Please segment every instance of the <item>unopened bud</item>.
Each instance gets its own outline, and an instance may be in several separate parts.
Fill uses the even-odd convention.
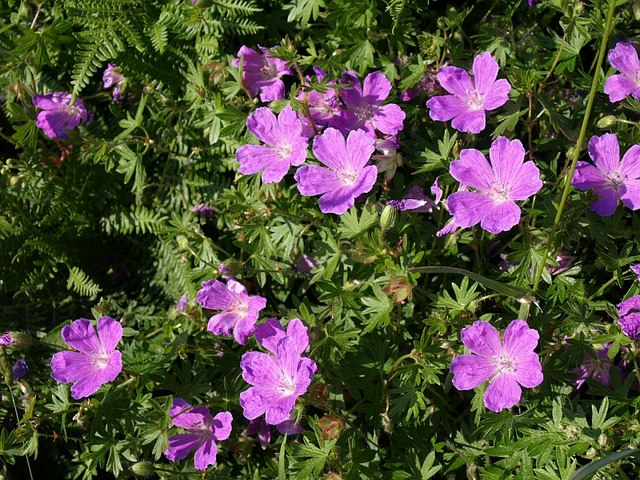
[[[15,175],[10,178],[10,184],[11,186],[15,186],[20,180],[20,177],[16,175]]]
[[[340,434],[344,428],[345,422],[342,418],[331,415],[326,415],[318,420],[318,426],[322,431],[321,438],[324,440],[330,440],[338,438]]]
[[[146,475],[151,475],[155,473],[156,469],[154,464],[149,462],[138,462],[131,467],[131,469],[135,475],[143,476]]]
[[[616,123],[617,122],[617,118],[615,116],[611,115],[607,115],[599,120],[597,123],[597,127],[600,128],[606,128],[610,127]]]
[[[380,224],[383,231],[388,229],[392,227],[395,222],[396,214],[396,209],[390,205],[386,205],[383,210],[380,219]]]
[[[30,347],[33,343],[33,337],[29,334],[18,332],[7,332],[0,335],[0,345],[1,345],[18,349],[25,349]]]

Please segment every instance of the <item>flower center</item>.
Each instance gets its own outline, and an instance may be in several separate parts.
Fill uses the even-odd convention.
[[[465,100],[465,104],[473,111],[479,110],[483,108],[484,97],[480,95],[477,91],[473,91],[473,92],[469,94]]]
[[[109,355],[101,349],[97,354],[97,355],[92,356],[91,361],[92,365],[98,369],[102,370],[103,369],[107,367],[109,363]]]
[[[336,172],[339,179],[342,185],[352,185],[356,182],[358,175],[351,167],[346,169],[341,169]]]
[[[619,188],[624,182],[624,180],[617,171],[605,175],[605,177],[608,181],[609,185],[617,191]]]
[[[264,80],[269,80],[278,77],[278,73],[276,65],[270,63],[270,62],[266,62],[260,70],[261,75]]]
[[[276,390],[283,394],[283,396],[289,396],[294,394],[296,389],[296,384],[295,380],[290,377],[284,370],[281,370],[280,381],[280,385],[276,386]]]
[[[288,157],[291,156],[293,148],[292,147],[289,143],[285,143],[278,145],[275,149],[280,159],[283,159]]]
[[[230,310],[239,314],[242,316],[246,316],[248,313],[249,308],[248,303],[242,300],[237,300],[232,303]]]
[[[500,183],[496,182],[492,184],[491,188],[488,193],[491,198],[497,203],[502,203],[510,201],[509,191],[509,187]]]
[[[502,374],[507,373],[515,373],[514,363],[514,359],[508,356],[506,352],[502,352],[499,356],[495,356],[493,360],[494,360],[494,364],[498,373]]]

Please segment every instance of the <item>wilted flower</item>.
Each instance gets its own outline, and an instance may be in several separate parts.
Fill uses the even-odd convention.
[[[13,380],[16,382],[23,378],[28,374],[29,368],[25,358],[23,357],[14,363],[13,368],[12,366]]]
[[[113,64],[109,63],[103,74],[103,88],[105,89],[109,88],[113,86],[114,88],[112,92],[113,98],[116,103],[120,101],[121,97],[121,92],[125,82],[125,78],[120,72],[117,66]]]
[[[374,72],[366,76],[363,86],[355,72],[347,71],[342,74],[341,84],[351,87],[340,90],[340,95],[345,105],[340,114],[332,119],[331,126],[336,128],[345,134],[357,129],[364,129],[367,133],[375,138],[377,131],[389,135],[394,135],[403,129],[403,122],[406,115],[398,105],[394,104],[380,105],[389,96],[391,89],[391,83],[382,72]]]
[[[263,449],[267,449],[266,448],[271,439],[271,426],[265,422],[264,417],[259,417],[250,421],[249,424],[243,433],[245,435],[257,435]],[[302,433],[303,429],[291,419],[290,419],[276,425],[276,429],[283,435],[292,435]]]
[[[454,356],[450,369],[454,376],[452,384],[459,390],[469,390],[489,380],[489,384],[484,395],[484,404],[490,410],[496,412],[513,406],[519,402],[521,397],[521,387],[530,388],[538,386],[543,380],[542,367],[538,356],[534,350],[538,344],[539,335],[537,331],[528,327],[524,320],[513,320],[504,332],[504,341],[501,341],[498,331],[488,322],[476,321],[472,326],[463,328],[461,334],[462,342],[473,353]]]
[[[169,413],[172,418],[172,425],[177,426],[189,431],[188,433],[169,436],[169,447],[163,454],[171,461],[180,461],[195,450],[194,461],[195,468],[199,470],[206,470],[208,466],[216,463],[217,448],[216,441],[224,441],[230,436],[231,430],[232,416],[230,412],[226,411],[221,412],[212,417],[208,408],[202,406],[194,407],[181,398],[175,398]]]
[[[335,89],[331,88],[327,88],[322,92],[314,89],[310,90],[303,89],[297,94],[296,98],[302,102],[306,102],[309,109],[309,113],[316,127],[320,131],[330,124],[331,119],[340,112],[340,103]],[[305,136],[310,137],[316,135],[306,115],[299,114],[299,118],[302,123],[305,130]],[[317,82],[322,82],[327,74],[322,68],[313,66]],[[327,81],[326,86],[335,85],[335,81]],[[307,84],[308,86],[309,77],[307,77]]]
[[[393,135],[385,138],[376,140],[376,149],[382,153],[373,155],[372,158],[376,163],[379,173],[384,173],[384,177],[386,181],[391,180],[395,174],[398,166],[403,165],[403,160],[402,155],[398,152],[399,144],[397,136]]]
[[[486,127],[486,111],[493,110],[507,103],[511,85],[506,79],[496,80],[499,69],[497,62],[488,51],[474,58],[473,67],[473,80],[466,71],[458,67],[448,66],[442,67],[437,76],[439,82],[450,95],[436,96],[427,101],[426,105],[430,109],[429,114],[432,119],[438,121],[447,121],[452,120],[452,127],[463,132],[479,133]]]
[[[640,295],[635,295],[617,305],[619,309],[619,316],[618,323],[625,334],[632,340],[640,340]]]
[[[187,293],[184,293],[180,298],[176,306],[176,310],[180,312],[184,312],[186,308],[188,297]]]
[[[412,211],[416,213],[430,213],[437,204],[425,194],[422,187],[414,185],[408,191],[402,200],[392,200],[387,203],[399,211]]]
[[[123,329],[118,321],[109,317],[100,317],[97,322],[97,333],[92,323],[85,319],[79,319],[62,328],[61,335],[65,343],[79,351],[64,351],[54,354],[51,360],[52,376],[57,382],[62,383],[75,382],[71,388],[71,396],[76,400],[93,394],[105,383],[113,381],[118,375],[122,369],[121,354],[116,348],[123,334]]]
[[[610,216],[615,212],[619,197],[625,206],[633,210],[640,208],[640,188],[637,183],[640,178],[640,145],[634,145],[626,152],[621,161],[618,139],[615,134],[605,134],[599,137],[593,135],[589,141],[588,152],[595,165],[582,161],[577,162],[575,174],[572,180],[572,185],[579,190],[586,190],[593,189],[600,199],[591,203],[589,208],[601,216]]]
[[[323,195],[319,198],[320,210],[324,213],[332,213],[340,215],[344,213],[353,206],[356,197],[371,190],[376,181],[378,171],[375,166],[367,165],[374,150],[374,139],[369,136],[362,130],[351,131],[346,140],[340,132],[333,128],[329,128],[321,135],[314,138],[313,152],[319,161],[327,167],[308,165],[299,168],[294,175],[300,193],[305,196]]]
[[[226,285],[216,279],[202,282],[202,287],[197,294],[197,301],[203,307],[210,310],[222,310],[222,312],[212,316],[209,320],[207,330],[217,335],[231,336],[231,330],[233,327],[233,336],[237,342],[244,345],[247,339],[254,331],[259,312],[266,307],[266,298],[255,295],[249,296],[245,287],[234,279],[228,279]]]
[[[604,93],[608,95],[610,102],[617,102],[625,98],[630,95],[636,99],[640,99],[640,61],[637,50],[632,43],[622,42],[618,42],[614,48],[609,51],[608,58],[611,65],[621,73],[612,75],[606,80],[604,88]]]
[[[458,191],[449,196],[447,204],[457,226],[464,228],[473,226],[479,223],[484,230],[496,234],[510,229],[520,221],[521,211],[515,201],[524,200],[539,191],[542,187],[538,169],[531,160],[524,163],[525,151],[520,140],[509,141],[506,137],[499,137],[492,143],[489,154],[491,163],[477,149],[463,149],[460,154],[460,160],[451,162],[450,167],[450,174],[462,184],[477,191]]]
[[[81,99],[77,99],[73,105],[69,105],[73,95],[65,92],[56,92],[52,93],[39,95],[34,95],[32,99],[34,105],[43,110],[37,114],[36,126],[42,129],[46,136],[63,140],[68,138],[67,132],[74,129],[82,122],[86,122],[88,118],[88,113]]]
[[[301,356],[309,344],[307,329],[299,319],[291,319],[285,331],[276,319],[270,319],[256,328],[255,337],[259,344],[270,353],[248,352],[243,355],[240,363],[243,379],[253,386],[240,394],[240,404],[243,409],[243,415],[251,421],[264,414],[266,423],[273,426],[289,420],[297,398],[307,391],[317,367],[313,360]]]
[[[292,75],[291,70],[286,67],[286,62],[272,56],[267,48],[259,47],[263,54],[261,54],[248,47],[243,45],[238,52],[238,60],[233,63],[234,66],[242,66],[242,79],[243,85],[252,97],[256,97],[259,93],[260,99],[264,102],[268,102],[284,98],[285,94],[284,82],[280,78],[284,75]]]
[[[298,166],[306,160],[308,139],[303,135],[302,125],[296,114],[290,106],[286,106],[277,116],[267,107],[260,107],[247,118],[247,129],[266,145],[243,145],[236,151],[236,158],[240,166],[238,171],[245,175],[258,173],[263,170],[262,177],[263,183],[274,183],[282,180],[291,166]]]

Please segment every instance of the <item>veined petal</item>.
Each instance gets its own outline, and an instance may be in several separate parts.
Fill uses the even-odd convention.
[[[263,82],[259,89],[261,101],[266,102],[270,102],[276,100],[285,99],[285,86],[283,81],[278,78],[274,78],[270,80]]]
[[[486,126],[486,112],[482,109],[478,109],[476,110],[471,110],[462,113],[454,118],[451,123],[452,127],[462,132],[467,132],[477,134],[484,130]]]
[[[640,145],[633,145],[625,154],[621,162],[619,171],[621,175],[624,179],[635,179],[640,178]]]
[[[264,143],[273,146],[278,145],[280,136],[279,134],[280,130],[276,116],[269,107],[260,107],[248,117],[246,125],[248,130],[256,137]]]
[[[265,420],[268,425],[276,425],[281,423],[290,419],[291,413],[295,404],[295,396],[286,396],[288,397],[281,398],[273,402],[270,402],[266,410]]]
[[[626,181],[622,186],[621,184],[619,192],[621,200],[622,200],[623,204],[632,210],[636,210],[640,208],[640,179],[631,179]]]
[[[354,205],[355,198],[370,191],[373,187],[376,181],[378,171],[376,166],[371,165],[364,168],[358,175],[355,182],[350,185],[343,185],[333,190],[326,193],[319,198],[320,210],[324,213],[332,213],[341,215]]]
[[[624,75],[612,75],[606,80],[603,92],[609,96],[609,101],[613,103],[620,101],[632,94],[637,98],[636,94],[640,92],[640,86],[631,79]]]
[[[356,73],[352,71],[344,71],[341,77],[340,83],[343,85],[347,85],[348,87],[339,90],[340,96],[347,107],[357,109],[361,107],[364,102],[363,99],[363,94],[361,82]]]
[[[542,367],[537,353],[533,352],[529,352],[528,354],[523,353],[519,355],[514,364],[514,379],[522,386],[528,388],[536,387],[542,383],[543,379]]]
[[[291,347],[298,355],[302,354],[308,346],[309,342],[309,337],[307,328],[300,319],[294,318],[287,324],[287,336],[292,340]]]
[[[502,186],[509,186],[513,185],[516,175],[523,163],[525,155],[525,151],[521,142],[517,139],[512,141],[502,135],[492,142],[489,153],[491,163],[494,173],[494,177]]]
[[[216,463],[217,447],[213,439],[207,436],[196,450],[194,457],[194,465],[196,469],[201,470],[206,470],[209,465],[213,465]]]
[[[528,324],[523,320],[513,320],[504,332],[504,347],[505,351],[509,357],[516,359],[522,356],[527,355],[534,351],[537,346],[539,339],[539,334],[535,329],[529,328]]]
[[[605,187],[608,183],[603,174],[598,168],[587,162],[579,161],[576,167],[575,173],[572,180],[572,185],[579,190],[600,189]]]
[[[506,408],[510,408],[518,403],[521,397],[521,387],[512,375],[508,374],[499,374],[491,381],[485,393],[484,400],[485,406],[490,410],[496,413]]]
[[[454,357],[450,367],[451,371],[454,376],[452,382],[454,387],[459,390],[470,390],[490,379],[497,371],[495,367],[490,361],[488,357],[484,357],[472,354],[465,354]]]
[[[51,375],[57,382],[62,383],[73,382],[84,376],[88,376],[92,375],[94,369],[87,355],[79,352],[65,351],[55,353],[52,357],[50,364],[52,370]]]
[[[312,150],[317,159],[332,170],[337,170],[347,165],[349,161],[349,153],[346,148],[346,144],[344,136],[337,130],[333,128],[328,128],[320,135],[315,137]]]
[[[294,178],[297,183],[298,192],[305,196],[312,196],[326,193],[327,192],[339,188],[341,184],[334,171],[327,168],[315,165],[306,165],[297,169]]]
[[[461,332],[461,338],[464,345],[475,354],[484,357],[489,358],[498,355],[502,352],[502,347],[498,331],[490,323],[483,321],[475,321],[471,326],[463,328]]]
[[[232,422],[233,418],[231,413],[227,411],[223,411],[215,415],[213,419],[212,425],[213,433],[216,439],[220,441],[223,441],[229,438],[232,428]]]
[[[391,84],[387,77],[381,72],[373,72],[365,77],[362,93],[365,101],[372,106],[378,106],[388,97],[391,90]]]
[[[97,333],[101,344],[105,352],[111,352],[114,350],[121,339],[123,334],[123,329],[120,323],[116,320],[110,317],[102,317],[98,319],[97,326]]]
[[[497,62],[489,52],[484,52],[483,54],[479,55],[474,58],[472,70],[473,70],[475,88],[478,93],[483,96],[490,93],[496,81],[497,75],[499,70],[499,66]]]
[[[509,190],[509,197],[513,200],[523,200],[535,194],[543,187],[543,183],[540,177],[540,173],[538,167],[531,161],[527,161],[522,165],[518,171],[514,173],[514,176],[511,182],[511,186]]]
[[[459,98],[451,95],[434,96],[426,102],[426,106],[430,109],[429,112],[430,118],[435,121],[448,121],[464,113],[469,111],[469,108],[464,101]]]
[[[505,79],[499,79],[487,93],[482,103],[482,108],[488,111],[493,110],[502,106],[508,101],[511,88],[510,83]]]
[[[169,437],[169,443],[168,448],[163,454],[171,461],[179,461],[185,458],[192,451],[198,447],[201,441],[201,437],[199,435],[188,433],[190,434],[183,434],[173,435]]]
[[[238,297],[226,287],[226,285],[218,280],[211,280],[202,283],[202,287],[197,294],[197,301],[204,308],[212,310],[229,310]]]
[[[612,188],[595,189],[595,193],[600,197],[599,200],[592,202],[589,208],[600,216],[608,216],[613,215],[617,207],[617,203],[619,196],[618,192]]]
[[[382,106],[375,110],[372,117],[372,123],[374,128],[385,134],[389,134],[394,135],[403,129],[403,122],[406,116],[405,112],[396,104],[389,104]]]
[[[482,193],[465,191],[459,191],[450,195],[447,201],[447,204],[457,226],[464,228],[471,227],[481,222],[487,214],[487,212],[495,207],[495,201],[490,197]]]
[[[618,139],[615,134],[605,134],[599,137],[594,135],[589,141],[588,150],[590,156],[598,168],[605,175],[618,172],[620,165],[620,156]]]
[[[217,335],[231,336],[231,330],[242,317],[239,313],[232,311],[224,311],[211,317],[208,322],[207,330]]]
[[[485,192],[490,191],[495,179],[495,174],[485,157],[479,150],[473,149],[463,149],[460,153],[460,160],[451,162],[450,167],[450,172],[453,177],[462,184],[479,190]]]
[[[61,333],[62,338],[66,344],[85,354],[89,355],[101,351],[101,344],[94,327],[92,323],[85,319],[78,319],[71,324],[63,327]]]
[[[257,341],[262,347],[274,353],[277,345],[280,340],[290,333],[286,333],[278,320],[274,318],[269,318],[266,322],[256,326],[256,329],[254,334]]]
[[[633,78],[637,76],[640,69],[640,60],[636,49],[633,44],[625,42],[618,42],[614,48],[609,51],[608,55],[608,59],[611,65],[619,71],[629,77]]]
[[[469,74],[463,69],[451,66],[446,66],[441,68],[437,75],[438,83],[448,92],[464,100],[471,96],[475,92],[475,88]]]
[[[362,170],[369,161],[375,149],[375,140],[368,135],[362,130],[356,130],[349,133],[346,142],[346,147],[347,157],[343,159],[343,167],[349,166],[357,172]]]

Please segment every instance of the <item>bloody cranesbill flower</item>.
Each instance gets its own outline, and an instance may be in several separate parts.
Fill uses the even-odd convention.
[[[327,167],[309,165],[299,168],[294,175],[299,192],[305,196],[323,195],[319,198],[320,210],[324,213],[332,213],[341,215],[354,205],[355,198],[370,191],[375,183],[378,171],[374,165],[367,165],[374,150],[374,139],[361,130],[351,131],[346,140],[340,132],[333,128],[329,128],[321,135],[314,138],[313,152],[319,161]]]
[[[403,164],[403,158],[399,151],[400,145],[396,135],[392,135],[384,138],[377,138],[375,148],[382,153],[373,155],[372,158],[376,163],[379,173],[384,173],[384,177],[386,181],[390,181],[394,176],[398,167]]]
[[[271,439],[271,426],[265,422],[264,417],[258,417],[258,418],[251,420],[243,433],[245,435],[257,435],[263,449],[267,449],[266,448]],[[303,430],[292,418],[276,425],[276,429],[283,435],[292,435],[302,433]]]
[[[621,73],[612,75],[606,80],[604,88],[604,93],[608,95],[610,102],[617,102],[625,98],[630,95],[637,99],[640,99],[640,61],[637,51],[633,44],[625,42],[618,42],[614,48],[609,51],[608,58],[611,65]]]
[[[587,379],[591,378],[597,381],[607,387],[611,386],[610,371],[613,363],[609,360],[608,354],[611,344],[606,342],[602,348],[595,351],[595,357],[592,357],[591,354],[585,352],[581,365],[568,371],[576,376],[574,381],[578,389],[585,383]]]
[[[298,166],[304,162],[306,158],[307,139],[303,134],[302,125],[291,106],[287,106],[276,116],[268,107],[260,107],[247,118],[247,129],[266,145],[243,145],[237,150],[236,158],[240,166],[238,171],[243,174],[253,174],[263,171],[262,176],[263,183],[273,183],[281,181],[291,166]]]
[[[263,54],[261,54],[248,47],[243,45],[238,52],[238,60],[231,63],[235,66],[242,66],[242,83],[252,97],[256,97],[259,93],[261,101],[266,102],[285,98],[285,88],[284,83],[280,78],[284,75],[292,75],[291,70],[286,67],[286,62],[272,56],[267,48],[259,47]]]
[[[222,310],[222,312],[212,316],[209,320],[207,330],[217,335],[231,336],[231,330],[233,327],[233,336],[237,342],[244,345],[247,339],[254,331],[259,312],[266,307],[266,298],[255,295],[249,296],[245,287],[234,279],[228,279],[226,285],[216,279],[202,282],[202,287],[197,294],[197,301],[203,307],[210,310]]]
[[[7,332],[0,335],[0,345],[3,346],[13,346],[16,342],[11,332]]]
[[[216,463],[217,448],[216,441],[224,441],[230,436],[231,430],[232,416],[230,412],[226,411],[221,412],[212,417],[209,409],[203,406],[193,407],[181,398],[175,398],[169,413],[172,418],[172,425],[180,427],[188,431],[188,433],[169,436],[169,447],[163,454],[171,461],[180,461],[195,450],[194,461],[195,468],[199,470],[206,470],[208,466]]]
[[[640,340],[640,295],[636,295],[624,301],[617,305],[619,309],[619,316],[618,323],[625,334],[630,338],[637,341]]]
[[[35,106],[43,110],[37,114],[36,126],[42,129],[46,136],[63,140],[68,138],[67,132],[74,129],[82,122],[88,120],[88,113],[81,99],[77,99],[73,105],[69,105],[73,95],[65,92],[56,92],[47,94],[33,96],[32,101]]]
[[[506,137],[499,137],[492,143],[489,154],[491,163],[477,149],[463,149],[460,154],[460,160],[451,162],[450,167],[450,174],[462,184],[476,191],[458,191],[449,196],[447,204],[456,225],[463,228],[470,227],[479,223],[484,230],[495,234],[510,229],[520,221],[521,211],[515,201],[524,200],[539,191],[542,187],[538,169],[531,160],[523,163],[525,151],[520,140],[509,141]]]
[[[198,213],[201,218],[206,218],[204,219],[211,218],[213,215],[215,210],[213,206],[206,204],[199,204],[192,207],[191,207],[190,211],[197,213]]]
[[[521,387],[530,388],[538,386],[543,380],[542,367],[538,356],[534,351],[538,343],[539,335],[537,331],[528,327],[524,320],[513,320],[504,332],[504,341],[501,341],[498,331],[488,322],[476,321],[472,326],[463,328],[461,334],[462,342],[473,353],[460,355],[453,359],[450,369],[454,376],[452,383],[459,390],[469,390],[489,380],[489,384],[484,395],[484,404],[490,410],[496,412],[513,406],[518,403],[521,397]]]
[[[125,78],[120,72],[117,66],[113,64],[109,63],[107,68],[103,73],[103,88],[105,89],[109,88],[113,86],[114,88],[112,92],[113,98],[116,103],[120,102],[121,97],[121,93],[123,86],[125,82]]]
[[[377,131],[389,135],[394,135],[403,129],[403,122],[405,118],[405,114],[399,106],[395,104],[380,105],[389,96],[391,89],[391,83],[382,72],[374,72],[366,76],[363,86],[355,72],[347,71],[342,74],[341,83],[350,87],[340,90],[340,95],[346,107],[341,110],[340,114],[332,119],[331,125],[346,134],[352,130],[363,129],[375,138]]]
[[[326,87],[321,91],[314,89],[308,89],[310,78],[307,76],[307,83],[295,98],[306,103],[309,109],[309,113],[317,130],[320,131],[329,125],[330,120],[340,112],[340,103],[335,89],[327,87],[336,83],[332,80],[325,83]],[[306,115],[299,114],[300,121],[302,122],[304,128],[305,136],[310,137],[316,133]],[[316,76],[317,83],[321,83],[326,78],[327,74],[322,68],[313,66],[313,69]]]
[[[498,108],[507,102],[511,86],[509,82],[505,79],[496,80],[499,69],[497,62],[488,51],[475,57],[473,64],[473,80],[465,70],[457,67],[449,66],[442,67],[437,76],[439,82],[450,95],[436,96],[427,101],[426,105],[430,109],[429,114],[432,119],[438,121],[447,121],[452,120],[452,127],[463,132],[478,133],[485,129],[486,123],[486,112]]]
[[[266,423],[273,426],[289,420],[297,398],[307,391],[317,367],[313,360],[301,356],[309,344],[307,329],[299,319],[291,319],[285,331],[277,320],[269,319],[266,323],[258,326],[255,335],[259,344],[270,353],[248,352],[243,355],[240,363],[243,379],[252,386],[240,394],[240,404],[243,409],[243,414],[247,419],[252,420],[264,414]]]
[[[14,363],[12,368],[13,380],[16,382],[23,378],[28,374],[29,368],[25,358],[23,357]]]
[[[620,150],[617,136],[613,134],[605,134],[599,137],[595,136],[591,137],[588,147],[589,154],[595,165],[582,161],[577,162],[575,174],[572,180],[572,185],[579,190],[586,190],[593,189],[600,199],[591,203],[589,208],[601,216],[611,216],[617,208],[618,197],[622,200],[623,204],[633,210],[640,208],[640,145],[635,145],[628,150],[620,162]]]
[[[74,382],[71,391],[71,396],[76,400],[93,394],[105,383],[113,381],[118,375],[122,369],[121,354],[116,348],[123,334],[123,328],[117,320],[109,317],[100,317],[97,322],[97,333],[92,323],[85,319],[79,319],[64,327],[60,333],[65,343],[79,351],[64,351],[54,354],[50,363],[52,370],[51,376],[59,383]]]
[[[416,213],[430,213],[437,204],[425,194],[422,187],[414,185],[408,191],[402,200],[391,200],[387,203],[399,211],[408,211],[410,210]]]

